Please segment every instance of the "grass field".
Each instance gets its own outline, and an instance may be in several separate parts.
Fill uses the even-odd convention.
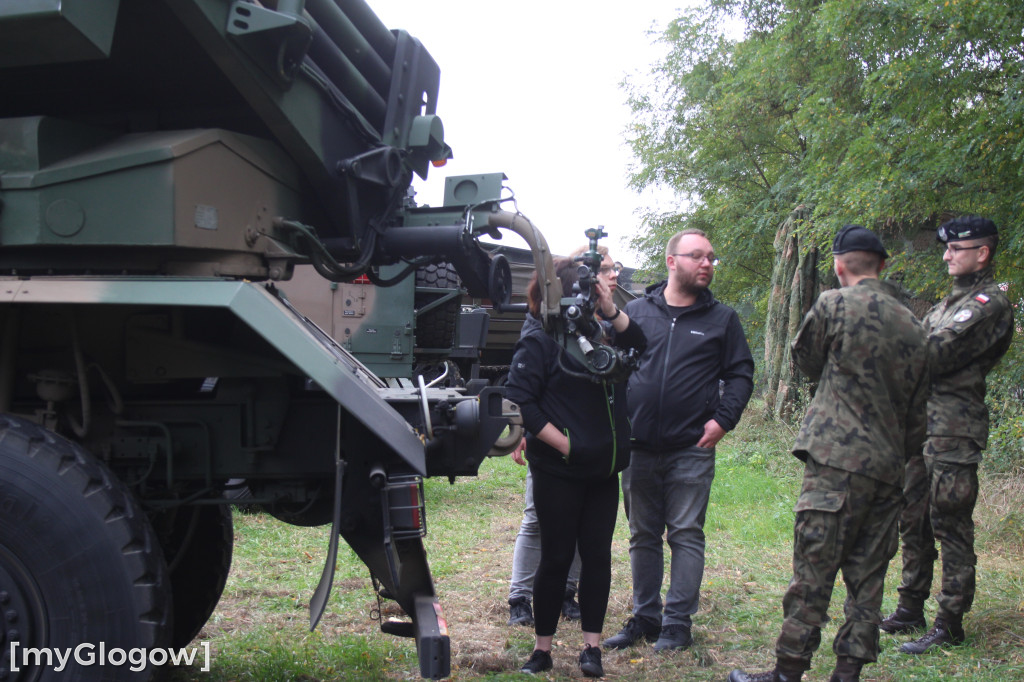
[[[211,671],[199,672],[198,666],[162,672],[159,678],[172,681],[399,680],[419,678],[414,641],[381,634],[371,615],[377,608],[365,567],[342,544],[335,586],[327,612],[315,633],[308,630],[308,602],[322,570],[328,539],[327,528],[294,528],[263,514],[235,514],[235,558],[223,599],[199,639],[211,641]],[[707,563],[700,610],[694,617],[695,646],[686,651],[655,655],[650,645],[620,652],[605,651],[606,678],[626,680],[724,680],[734,666],[758,671],[771,666],[773,644],[781,622],[781,598],[790,576],[793,508],[802,470],[787,450],[793,438],[784,426],[759,421],[751,408],[741,427],[721,444],[707,523]],[[439,597],[448,620],[451,639],[453,680],[531,679],[515,672],[532,651],[532,629],[506,626],[508,581],[513,543],[521,516],[524,469],[506,458],[485,461],[478,478],[427,481],[429,533],[426,542]],[[905,637],[883,636],[879,664],[866,667],[861,679],[886,681],[962,679],[997,682],[1024,680],[1024,505],[1024,476],[985,476],[976,519],[978,526],[978,592],[974,608],[964,621],[969,640],[963,646],[913,658],[897,651]],[[621,511],[613,544],[613,584],[604,636],[615,633],[631,611],[627,527]],[[557,635],[551,679],[582,678],[575,662],[582,642],[578,624],[562,622]],[[830,644],[839,623],[833,620],[805,680],[827,680],[835,660]],[[885,612],[895,607],[899,556],[889,568]],[[829,614],[841,620],[845,589],[838,579]],[[935,613],[933,600],[928,605],[929,621]]]

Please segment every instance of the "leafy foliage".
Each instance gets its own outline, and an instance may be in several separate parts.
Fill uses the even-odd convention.
[[[629,140],[637,160],[630,179],[636,189],[666,185],[687,201],[679,214],[649,214],[632,247],[645,255],[648,273],[663,271],[664,241],[684,225],[707,230],[722,260],[714,285],[717,297],[755,312],[744,319],[752,342],[763,337],[764,311],[772,265],[772,240],[787,215],[800,204],[812,210],[801,241],[827,249],[836,230],[847,222],[861,223],[881,233],[891,250],[888,272],[923,302],[934,302],[948,290],[949,280],[934,241],[934,228],[945,219],[968,212],[989,216],[1000,226],[1001,241],[996,260],[997,274],[1015,303],[1024,299],[1024,217],[1024,11],[1002,0],[708,0],[672,22],[660,37],[666,54],[652,69],[653,84],[626,83],[635,118]],[[996,397],[1024,383],[1020,333],[1014,348],[991,378]],[[738,19],[746,29],[733,39],[720,28]]]

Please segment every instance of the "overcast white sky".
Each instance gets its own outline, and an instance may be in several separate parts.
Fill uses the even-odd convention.
[[[420,204],[442,205],[444,176],[504,172],[523,212],[545,235],[554,254],[565,254],[585,242],[584,229],[603,224],[610,237],[602,240],[625,265],[634,265],[625,242],[640,226],[634,211],[655,201],[626,188],[626,176],[631,157],[623,135],[630,116],[620,84],[626,74],[645,74],[663,48],[653,45],[646,31],[653,27],[660,30],[675,16],[679,0],[633,0],[622,4],[583,2],[572,0],[522,0],[507,3],[488,0],[368,0],[388,29],[404,29],[420,40],[441,67],[438,110],[455,157],[443,168],[432,168],[427,182],[414,182]],[[524,243],[512,233],[504,241],[517,247]]]

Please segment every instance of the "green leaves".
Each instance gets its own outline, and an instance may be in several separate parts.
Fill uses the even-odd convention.
[[[888,272],[920,298],[932,302],[948,290],[949,280],[932,236],[939,222],[963,213],[981,213],[1000,225],[1001,241],[995,267],[1012,301],[1024,300],[1024,11],[1007,0],[709,0],[683,14],[662,34],[666,54],[654,68],[654,84],[626,84],[635,119],[629,140],[638,163],[630,180],[634,187],[670,186],[684,202],[680,213],[645,215],[646,232],[635,239],[633,247],[647,256],[649,272],[663,272],[664,240],[683,226],[707,230],[723,260],[713,284],[716,296],[732,304],[746,303],[763,310],[773,255],[771,243],[779,225],[800,204],[812,207],[811,220],[801,234],[802,243],[827,249],[836,230],[844,223],[859,222],[880,232],[893,254]],[[726,36],[729,17],[738,17],[746,28],[742,36]]]
[[[667,55],[654,69],[658,76],[655,88],[631,87],[628,97],[637,118],[629,141],[639,162],[631,181],[636,188],[665,184],[690,199],[689,208],[674,221],[658,220],[660,224],[696,221],[713,225],[712,235],[720,233],[752,243],[770,241],[774,229],[798,203],[813,204],[818,243],[826,246],[837,226],[852,220],[874,226],[893,239],[933,226],[945,213],[982,212],[1003,225],[1014,226],[1021,211],[1024,150],[1024,56],[1021,45],[1024,14],[1012,11],[1003,0],[950,1],[918,0],[827,0],[823,2],[748,0],[741,2],[711,2],[682,14],[663,34]],[[748,29],[742,40],[732,41],[721,35],[720,23],[734,11],[741,12]]]

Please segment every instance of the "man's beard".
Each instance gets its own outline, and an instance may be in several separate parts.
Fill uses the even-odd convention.
[[[684,273],[678,272],[675,285],[677,292],[684,295],[698,295],[709,286],[713,278],[713,272],[708,277],[707,284],[698,283],[698,273]]]

